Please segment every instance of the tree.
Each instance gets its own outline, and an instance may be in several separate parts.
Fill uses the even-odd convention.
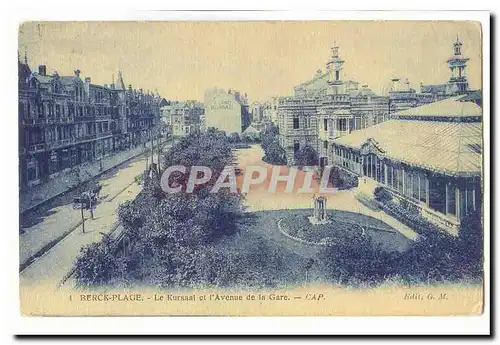
[[[270,144],[274,142],[277,142],[277,138],[279,133],[278,127],[271,125],[264,130],[261,137],[261,145],[264,151],[266,151]]]
[[[241,142],[240,135],[238,133],[234,132],[229,135],[228,140],[231,143],[237,143]]]
[[[115,275],[118,267],[119,266],[117,257],[115,256],[111,241],[108,235],[104,235],[103,240],[98,243],[93,243],[88,246],[81,248],[81,252],[77,258],[75,265],[75,276],[78,286],[89,286],[102,285],[110,283]]]
[[[120,206],[118,213],[119,219],[124,228],[124,234],[129,238],[131,243],[126,254],[121,258],[110,250],[109,240],[86,247],[77,262],[76,271],[77,280],[83,285],[106,283],[117,277],[165,286],[178,284],[184,286],[199,283],[201,278],[194,268],[199,253],[205,252],[207,246],[212,246],[224,238],[235,234],[238,230],[237,222],[241,215],[241,196],[222,188],[217,194],[209,192],[225,166],[232,164],[234,156],[227,137],[223,132],[210,128],[206,133],[194,133],[187,136],[174,145],[166,155],[164,161],[167,166],[182,165],[189,171],[192,166],[206,166],[212,169],[212,179],[207,183],[196,188],[193,193],[183,193],[167,194],[161,188],[158,180],[146,179],[142,190],[135,199]],[[177,181],[185,186],[189,174],[184,174]]]
[[[283,148],[279,145],[279,144],[277,140],[272,142],[264,149],[265,153],[263,158],[263,162],[264,161],[270,164],[277,165],[285,165],[287,164],[286,153]]]
[[[315,166],[319,164],[319,158],[317,153],[315,149],[308,145],[304,145],[295,155],[295,163],[299,166],[303,167],[304,166]]]

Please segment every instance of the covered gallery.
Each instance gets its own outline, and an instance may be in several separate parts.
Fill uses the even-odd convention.
[[[462,95],[396,113],[391,120],[350,134],[338,139],[334,144],[334,164],[360,176],[365,176],[388,188],[396,199],[408,200],[408,205],[439,226],[455,234],[462,217],[479,207],[481,203],[482,149],[482,108]]]

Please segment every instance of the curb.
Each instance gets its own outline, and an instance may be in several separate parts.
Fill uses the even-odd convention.
[[[34,254],[32,255],[19,266],[19,272],[20,274],[33,263],[39,258],[41,257],[70,234],[78,228],[82,223],[80,220],[78,223],[53,240],[48,243],[39,250]]]
[[[63,277],[59,283],[58,282],[57,288],[61,288],[71,277],[74,273],[75,273],[76,269],[75,265],[73,263],[73,268]],[[111,228],[110,232],[107,235],[111,236],[120,226],[120,224],[117,220],[111,227]],[[114,240],[116,241],[119,239],[118,238]],[[119,237],[121,235],[120,233]]]
[[[62,233],[62,234],[51,241],[44,246],[34,254],[32,255],[20,265],[19,272],[20,274],[34,262],[35,262],[37,258],[41,257],[47,252],[78,228],[82,225],[82,221],[80,221],[69,229]],[[134,180],[124,188],[117,193],[110,199],[105,202],[111,202],[119,195],[134,183],[136,182]],[[116,223],[111,226],[111,230],[109,233],[110,236],[120,224]],[[86,222],[89,219],[85,219]]]
[[[286,237],[295,241],[301,242],[301,243],[309,245],[322,246],[332,246],[325,243],[321,243],[311,242],[293,236],[287,233],[283,230],[281,226],[281,221],[285,218],[280,218],[282,219],[278,220],[277,224],[279,232],[285,236]]]

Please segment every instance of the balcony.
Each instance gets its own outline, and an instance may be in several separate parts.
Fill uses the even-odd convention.
[[[23,118],[21,122],[21,124],[26,126],[39,125],[47,124],[47,119],[43,117],[44,118]]]
[[[38,143],[40,144],[36,144],[28,146],[28,153],[36,153],[45,151],[46,147],[45,143]]]
[[[75,116],[74,118],[74,122],[78,123],[83,122],[89,122],[97,120],[95,115],[87,115],[85,116]]]
[[[55,149],[71,145],[72,144],[76,141],[75,140],[74,138],[68,138],[64,139],[53,142],[46,143],[47,150],[48,149]]]
[[[96,138],[103,138],[108,137],[113,135],[112,131],[108,131],[104,132],[96,134]]]

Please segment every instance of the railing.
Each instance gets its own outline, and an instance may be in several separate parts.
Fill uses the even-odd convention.
[[[45,143],[42,143],[38,144],[30,145],[28,148],[28,152],[33,153],[34,153],[46,150],[45,149]]]
[[[47,123],[47,119],[45,117],[43,118],[25,118],[22,120],[22,124],[25,125],[40,125],[45,124]]]
[[[60,140],[54,142],[50,142],[46,143],[47,150],[48,149],[54,149],[70,145],[71,144],[75,141],[74,138],[68,138]]]
[[[96,137],[99,138],[110,136],[113,134],[112,131],[105,131],[107,132],[98,133],[97,132]]]
[[[403,200],[408,203],[413,210],[416,211],[430,222],[443,229],[445,229],[454,233],[458,230],[459,223],[460,223],[458,219],[453,219],[444,214],[429,208],[424,204],[402,195],[389,188],[385,189],[390,192],[393,197],[399,201],[399,202]]]

